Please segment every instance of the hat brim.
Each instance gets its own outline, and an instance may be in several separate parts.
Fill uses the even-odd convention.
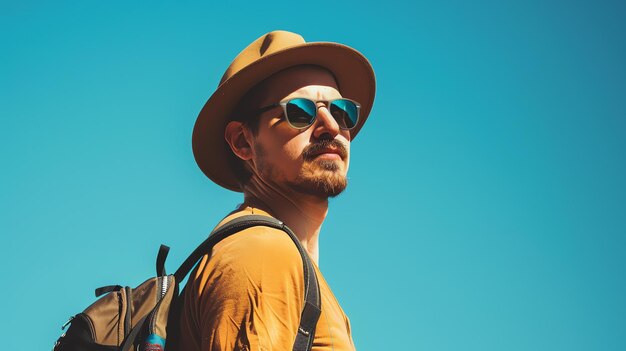
[[[375,93],[375,76],[369,61],[359,52],[347,46],[336,43],[324,42],[311,42],[287,48],[263,57],[242,69],[220,85],[201,110],[194,126],[192,137],[192,147],[196,162],[205,175],[222,187],[238,192],[242,190],[232,169],[229,158],[235,157],[224,138],[224,131],[234,109],[249,89],[274,74],[284,69],[299,65],[315,65],[323,67],[333,73],[342,96],[357,101],[362,105],[358,125],[351,132],[351,139],[354,139],[367,119],[373,104]]]

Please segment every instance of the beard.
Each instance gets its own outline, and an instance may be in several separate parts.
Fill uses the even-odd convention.
[[[294,189],[302,193],[322,198],[336,197],[346,189],[347,185],[347,179],[344,175],[340,173],[341,168],[338,164],[338,161],[330,160],[316,160],[307,165],[291,185]]]
[[[335,197],[342,193],[346,188],[348,183],[347,178],[342,171],[342,162],[338,160],[333,160],[318,158],[319,152],[328,148],[335,148],[339,153],[343,161],[348,157],[348,150],[339,140],[322,140],[316,143],[308,145],[302,152],[303,165],[296,179],[285,182],[289,187],[297,192],[326,199]],[[260,162],[259,167],[260,171],[271,179],[284,179],[276,166],[267,162]],[[264,154],[264,150],[257,144],[257,149],[260,154]]]

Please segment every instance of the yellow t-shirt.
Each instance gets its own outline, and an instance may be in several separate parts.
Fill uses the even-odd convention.
[[[206,255],[191,274],[185,289],[184,304],[181,313],[180,350],[189,351],[244,350],[280,351],[292,350],[304,302],[304,280],[302,259],[293,241],[281,230],[260,226],[246,229],[223,240],[214,247],[210,258]],[[315,263],[313,263],[319,282],[321,298],[321,313],[316,329],[312,351],[335,351],[354,350],[349,321]],[[223,222],[247,214],[270,215],[263,211],[248,207],[227,217]]]

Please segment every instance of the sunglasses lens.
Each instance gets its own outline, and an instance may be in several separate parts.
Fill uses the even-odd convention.
[[[288,101],[286,105],[286,109],[287,115],[286,117],[291,125],[296,128],[304,128],[311,125],[314,121],[316,116],[316,107],[315,102],[307,99],[301,98],[296,98]]]
[[[338,99],[340,100],[335,100],[330,104],[329,109],[332,115],[335,119],[340,127],[344,129],[350,129],[356,126],[358,119],[358,109],[355,103],[352,101],[344,99]]]

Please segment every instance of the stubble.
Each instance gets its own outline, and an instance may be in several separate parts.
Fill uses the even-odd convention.
[[[336,197],[346,189],[348,183],[347,178],[342,171],[342,162],[338,160],[323,159],[318,156],[318,152],[328,148],[332,148],[338,151],[343,161],[348,157],[347,149],[342,143],[337,140],[322,140],[316,143],[308,145],[303,151],[301,157],[303,161],[303,165],[296,179],[291,181],[286,182],[288,186],[297,192],[322,198]],[[282,173],[276,165],[267,160],[265,151],[258,143],[256,147],[259,158],[258,167],[261,174],[274,180],[285,179]]]

